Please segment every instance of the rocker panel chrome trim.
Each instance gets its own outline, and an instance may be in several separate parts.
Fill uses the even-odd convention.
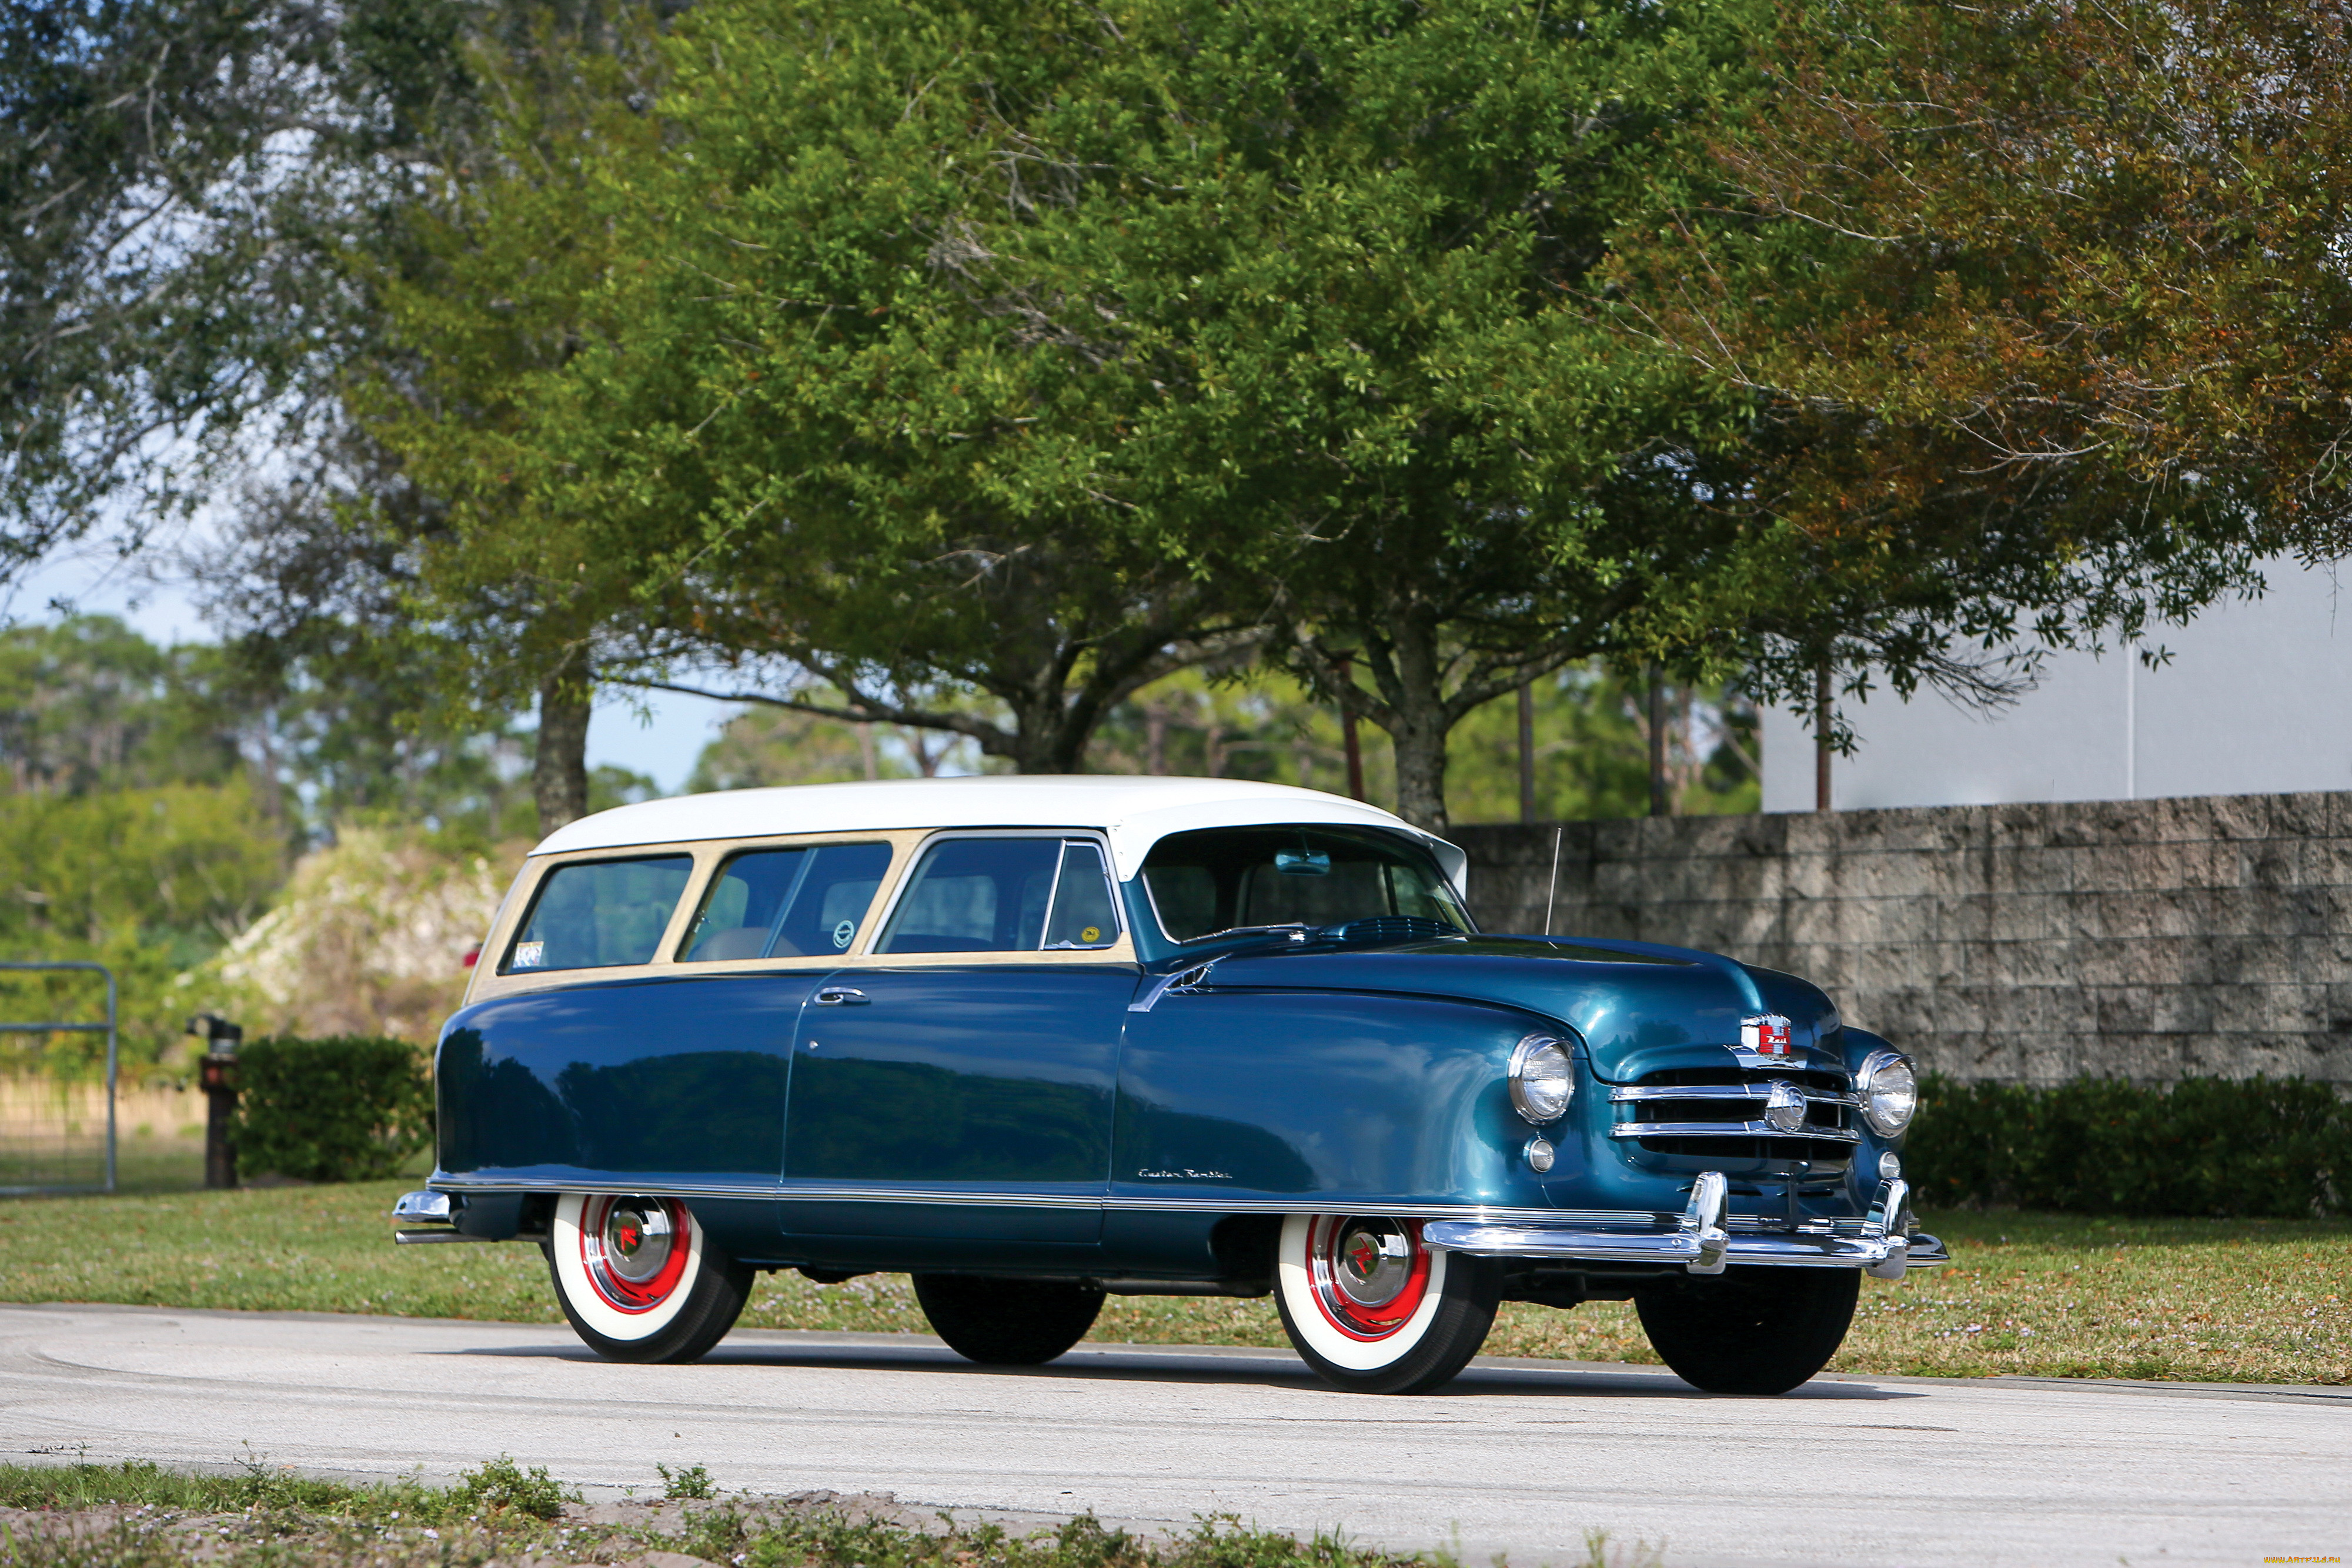
[[[434,1191],[564,1192],[731,1198],[766,1201],[903,1203],[1209,1214],[1339,1214],[1486,1222],[1647,1226],[1675,1221],[1679,1215],[1646,1210],[1574,1210],[1400,1201],[1371,1196],[1226,1197],[1211,1193],[1181,1196],[1038,1194],[1011,1190],[803,1184],[752,1187],[685,1182],[462,1177],[435,1177]]]

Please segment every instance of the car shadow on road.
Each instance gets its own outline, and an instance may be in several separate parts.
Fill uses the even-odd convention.
[[[912,1373],[948,1377],[1007,1377],[1111,1384],[1283,1386],[1339,1395],[1297,1360],[1278,1350],[1255,1354],[1186,1354],[1182,1353],[1087,1352],[1084,1346],[1063,1361],[1034,1367],[983,1366],[935,1345],[856,1346],[732,1343],[717,1348],[694,1365],[709,1369],[735,1367]],[[1584,1365],[1554,1369],[1519,1365],[1470,1367],[1451,1383],[1423,1398],[1541,1395],[1705,1401],[1751,1396],[1706,1394],[1657,1370],[1606,1371]],[[1809,1384],[1778,1398],[1841,1401],[1910,1400],[1928,1396],[1924,1391],[1839,1380]],[[478,1346],[435,1354],[552,1359],[594,1364],[599,1359],[584,1347],[542,1344]]]

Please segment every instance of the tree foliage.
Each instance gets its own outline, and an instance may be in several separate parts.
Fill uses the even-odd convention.
[[[258,418],[277,444],[299,449],[301,422],[341,369],[366,303],[341,264],[353,239],[378,235],[405,172],[402,151],[449,80],[448,39],[458,0],[376,0],[349,8],[282,0],[16,0],[0,14],[0,581],[95,528],[125,551],[215,493],[223,476],[245,465]]]
[[[1236,10],[1181,0],[1094,7],[720,0],[680,18],[656,136],[613,98],[555,197],[530,179],[481,192],[482,280],[415,319],[419,357],[461,383],[512,393],[493,421],[427,413],[389,435],[480,524],[485,562],[511,518],[575,543],[586,579],[627,578],[652,626],[727,661],[777,656],[819,673],[845,696],[835,716],[937,725],[1026,768],[1073,769],[1105,713],[1171,667],[1233,655],[1279,625],[1300,668],[1398,737],[1406,814],[1440,821],[1445,732],[1496,694],[1599,648],[1664,635],[1632,612],[1704,579],[1728,593],[1757,517],[1689,507],[1691,453],[1737,434],[1738,411],[1666,357],[1630,353],[1578,295],[1659,124],[1708,102],[1728,51],[1646,5],[1540,11],[1494,0],[1435,8],[1311,0]],[[510,376],[462,372],[472,346],[531,318],[540,287],[566,325],[562,355]],[[1004,722],[923,700],[959,685],[993,697]],[[1336,680],[1337,653],[1361,651],[1370,687]],[[593,239],[550,244],[562,223]]]
[[[1786,4],[1760,47],[1773,87],[1752,115],[1705,128],[1703,152],[1723,183],[1715,201],[1683,203],[1614,261],[1611,277],[1633,331],[1758,398],[1774,506],[1793,522],[1791,562],[1823,583],[1820,630],[1790,629],[1763,659],[1768,689],[1794,695],[1817,661],[1963,676],[1953,656],[2027,638],[2061,645],[2187,617],[2222,592],[2255,587],[2254,560],[2279,549],[2326,558],[2345,547],[2347,500],[2341,451],[2352,384],[2352,279],[2345,267],[2352,53],[2338,9],[2281,0],[1958,6],[1916,0]]]

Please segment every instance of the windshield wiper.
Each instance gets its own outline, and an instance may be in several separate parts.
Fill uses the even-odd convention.
[[[1255,935],[1269,935],[1286,932],[1296,934],[1297,939],[1304,940],[1310,928],[1305,922],[1293,921],[1265,925],[1240,925],[1205,934],[1186,940],[1185,945],[1223,937]]]

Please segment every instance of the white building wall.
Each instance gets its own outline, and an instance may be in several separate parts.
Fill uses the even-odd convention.
[[[1832,805],[1839,810],[2352,789],[2352,581],[2284,562],[2272,568],[2263,598],[2216,605],[2188,626],[2154,628],[2147,641],[2172,653],[2170,663],[2147,670],[2129,650],[2051,655],[2038,687],[2000,714],[1976,715],[1924,688],[1906,703],[1883,688],[1864,704],[1841,697],[1860,748],[1832,762]],[[1779,709],[1763,716],[1763,810],[1808,812],[1815,807],[1814,745],[1803,719]]]

